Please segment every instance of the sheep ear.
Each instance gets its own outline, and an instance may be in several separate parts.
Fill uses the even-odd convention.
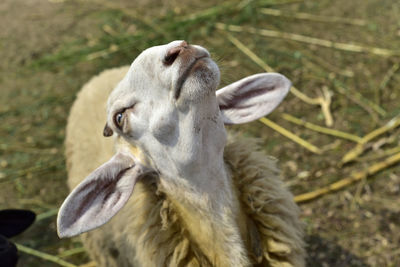
[[[70,194],[63,203],[59,211],[57,221],[58,234],[60,238],[74,236],[93,229],[102,225],[108,221],[122,208],[129,198],[133,191],[134,186],[138,179],[151,170],[142,165],[130,154],[120,152],[115,155],[107,162],[102,165],[85,178]]]
[[[225,124],[237,124],[249,122],[255,120],[268,114],[275,109],[287,94],[291,86],[291,82],[283,75],[276,73],[260,73],[244,78],[221,89],[216,92],[217,99],[221,112],[223,120]]]

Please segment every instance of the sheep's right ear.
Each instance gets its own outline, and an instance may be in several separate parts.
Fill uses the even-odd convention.
[[[219,105],[223,120],[225,124],[237,124],[249,122],[257,119],[266,115],[276,108],[286,95],[291,87],[291,82],[283,75],[276,73],[260,73],[244,78],[221,89],[216,91],[217,100]]]
[[[95,170],[87,177],[71,192],[62,205],[58,213],[57,224],[58,235],[61,237],[71,237],[98,227],[110,220],[125,204],[131,195],[137,180],[152,170],[140,164],[134,156],[129,153],[119,152],[108,161]]]

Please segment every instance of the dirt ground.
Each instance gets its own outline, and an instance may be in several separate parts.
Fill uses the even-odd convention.
[[[280,38],[272,38],[244,32],[231,33],[277,71],[286,75],[300,91],[311,97],[331,95],[332,101],[330,108],[334,123],[329,127],[361,137],[382,126],[400,113],[400,4],[399,0],[271,1],[226,1],[222,4],[215,1],[171,1],[164,5],[155,0],[130,1],[80,0],[1,0],[0,8],[0,208],[30,208],[39,215],[32,228],[12,240],[22,245],[56,256],[76,265],[90,262],[78,238],[59,240],[56,234],[55,220],[57,210],[67,194],[63,143],[68,112],[77,92],[89,78],[105,69],[128,64],[146,47],[179,39],[184,39],[208,48],[221,66],[222,85],[263,70],[230,42],[216,26],[218,22],[298,34],[338,42],[383,48],[398,52],[394,55],[352,52]],[[400,266],[400,165],[396,164],[341,190],[301,204],[302,214],[307,236],[308,266]],[[268,118],[321,149],[320,155],[310,151],[259,122],[234,128],[244,134],[263,138],[266,153],[279,158],[283,178],[295,195],[315,190],[349,176],[352,172],[364,170],[399,152],[400,140],[398,128],[387,131],[366,143],[362,154],[349,163],[341,164],[341,158],[357,144],[353,141],[319,133],[285,120],[282,114],[286,113],[311,123],[326,127],[324,115],[318,105],[309,105],[291,93],[280,107]],[[325,22],[262,14],[262,8],[273,8],[286,14],[300,12],[318,15],[324,18],[341,17],[364,20],[362,25],[349,24],[344,20]],[[57,266],[57,264],[21,252],[19,266]]]

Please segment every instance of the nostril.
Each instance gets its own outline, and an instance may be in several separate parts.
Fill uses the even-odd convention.
[[[181,47],[177,47],[170,49],[165,56],[163,60],[163,63],[166,65],[172,65],[173,63],[176,59],[180,53],[183,48]]]
[[[166,65],[172,65],[181,52],[182,51],[187,48],[188,48],[188,44],[186,41],[182,41],[179,46],[174,47],[167,51],[167,52],[163,60],[163,63]]]
[[[186,41],[182,41],[180,45],[182,47],[187,48],[188,47],[188,43]]]

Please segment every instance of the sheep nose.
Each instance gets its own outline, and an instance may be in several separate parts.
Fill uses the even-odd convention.
[[[163,63],[168,66],[173,64],[176,59],[179,55],[184,49],[188,48],[188,44],[186,41],[182,41],[178,46],[173,47],[169,49],[163,59]]]

